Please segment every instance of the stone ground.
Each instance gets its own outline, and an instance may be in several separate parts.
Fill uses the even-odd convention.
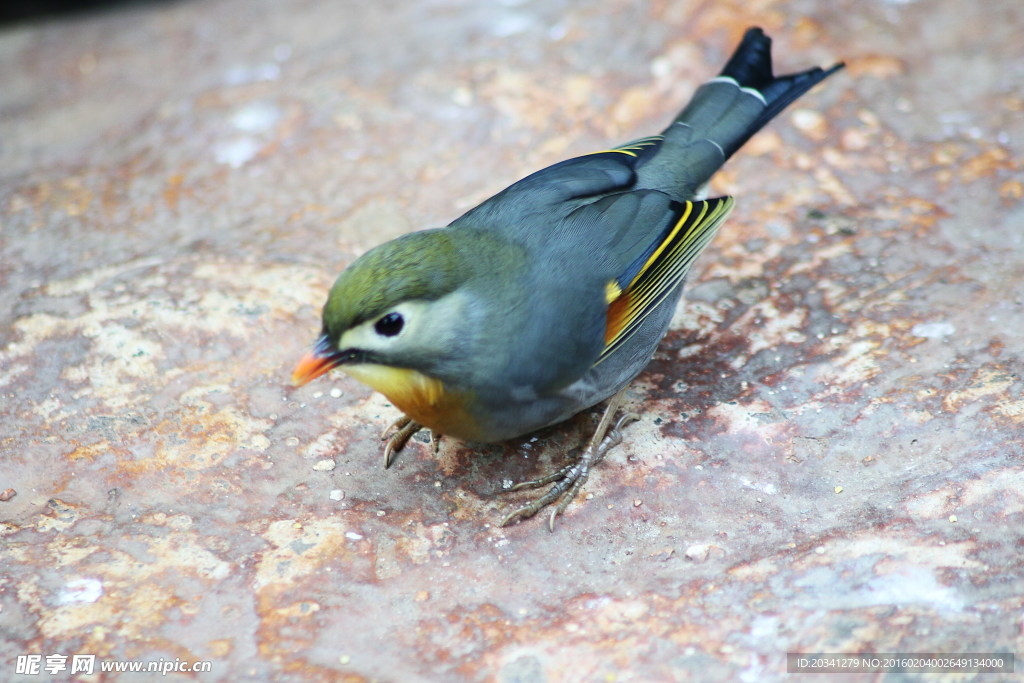
[[[79,15],[25,20],[0,27],[0,540],[0,680],[13,679],[18,654],[95,654],[101,660],[212,662],[195,680],[410,680],[525,681],[778,680],[786,676],[786,652],[1024,652],[1024,174],[1024,3],[790,0],[425,1],[360,3],[196,0],[122,5]],[[512,181],[549,163],[659,130],[701,81],[716,73],[748,24],[772,34],[780,72],[845,59],[849,66],[759,134],[717,177],[712,190],[737,196],[737,210],[698,265],[672,330],[628,398],[640,415],[552,535],[538,518],[502,530],[494,524],[522,495],[499,495],[503,481],[533,477],[564,461],[597,417],[593,411],[532,438],[486,448],[445,441],[437,458],[417,440],[384,472],[379,431],[398,414],[384,400],[341,374],[293,390],[289,371],[319,330],[319,308],[336,273],[365,249],[400,233],[445,223]],[[154,680],[149,676],[92,674],[78,680]]]

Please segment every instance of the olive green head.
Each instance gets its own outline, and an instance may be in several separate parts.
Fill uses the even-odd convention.
[[[399,304],[410,301],[435,301],[452,292],[460,284],[458,259],[449,234],[441,228],[411,233],[376,247],[360,257],[341,273],[333,285],[323,310],[324,333],[335,342],[348,330],[367,322],[387,315]]]
[[[353,367],[368,365],[411,369],[423,372],[438,372],[437,366],[463,354],[466,335],[462,333],[467,308],[465,292],[459,292],[467,274],[449,230],[433,229],[409,234],[376,247],[359,258],[341,273],[332,287],[323,310],[323,330],[312,351],[301,361],[293,376],[293,383],[303,384],[337,366]]]

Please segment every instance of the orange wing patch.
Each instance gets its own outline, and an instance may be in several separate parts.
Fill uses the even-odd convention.
[[[625,326],[631,298],[628,292],[621,295],[609,304],[606,317],[605,347],[607,348],[623,330]]]
[[[609,281],[606,290],[608,305],[606,316],[605,347],[595,365],[600,363],[634,334],[648,314],[658,306],[682,282],[694,261],[706,247],[732,209],[734,202],[730,196],[701,201],[685,202],[675,223],[668,228],[650,250],[635,261],[620,279]]]

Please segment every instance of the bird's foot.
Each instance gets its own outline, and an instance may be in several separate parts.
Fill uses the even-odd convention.
[[[384,465],[385,469],[389,468],[397,454],[415,434],[425,427],[404,415],[392,423],[385,429],[381,436],[382,439],[387,439],[384,449]],[[442,436],[431,431],[430,440],[434,455],[438,453]]]
[[[601,461],[609,450],[623,441],[621,431],[627,423],[640,419],[635,413],[627,413],[620,417],[613,427],[609,428],[610,423],[623,399],[625,388],[612,398],[604,412],[593,437],[587,447],[576,461],[551,474],[534,480],[517,483],[507,491],[515,491],[528,488],[536,488],[554,483],[549,490],[529,503],[514,510],[503,518],[499,525],[503,527],[518,519],[525,519],[533,516],[542,509],[558,501],[556,506],[552,509],[548,522],[549,530],[553,532],[556,517],[563,512],[577,495],[589,477],[590,469]]]
[[[385,469],[389,468],[398,452],[402,450],[411,437],[423,428],[422,425],[403,415],[385,429],[381,436],[382,439],[387,439],[383,452]]]

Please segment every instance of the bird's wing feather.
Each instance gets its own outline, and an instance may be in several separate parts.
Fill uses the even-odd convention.
[[[633,158],[628,164],[633,167],[654,156],[661,147],[664,140],[664,135],[654,135],[632,141],[614,148],[593,153],[581,158],[599,155],[621,154]]]
[[[549,224],[563,218],[584,203],[601,196],[628,191],[635,186],[637,168],[654,157],[661,146],[663,138],[659,135],[636,140],[615,148],[572,158],[542,169],[520,180],[454,221],[452,225],[472,225],[479,228],[505,230],[511,225]],[[524,239],[542,238],[542,232],[522,231]]]
[[[684,279],[693,262],[706,247],[733,207],[733,198],[720,197],[703,201],[673,202],[674,213],[673,219],[643,253],[636,257],[618,277],[608,282],[606,292],[608,305],[605,329],[605,345],[595,365],[602,362],[635,333],[647,315],[669,296]]]
[[[523,305],[522,295],[546,297],[542,320],[517,330],[518,342],[508,354],[505,383],[530,387],[542,394],[554,393],[573,383],[635,335],[651,312],[677,289],[694,260],[708,243],[733,204],[730,197],[705,201],[677,201],[663,191],[635,188],[636,168],[655,155],[663,140],[655,136],[589,155],[570,159],[530,175],[452,223],[451,229],[501,233],[501,239],[531,255],[530,292],[523,292],[513,284],[487,296],[508,296],[507,308]],[[568,278],[566,264],[583,262]],[[507,347],[504,339],[494,339],[495,346]]]

